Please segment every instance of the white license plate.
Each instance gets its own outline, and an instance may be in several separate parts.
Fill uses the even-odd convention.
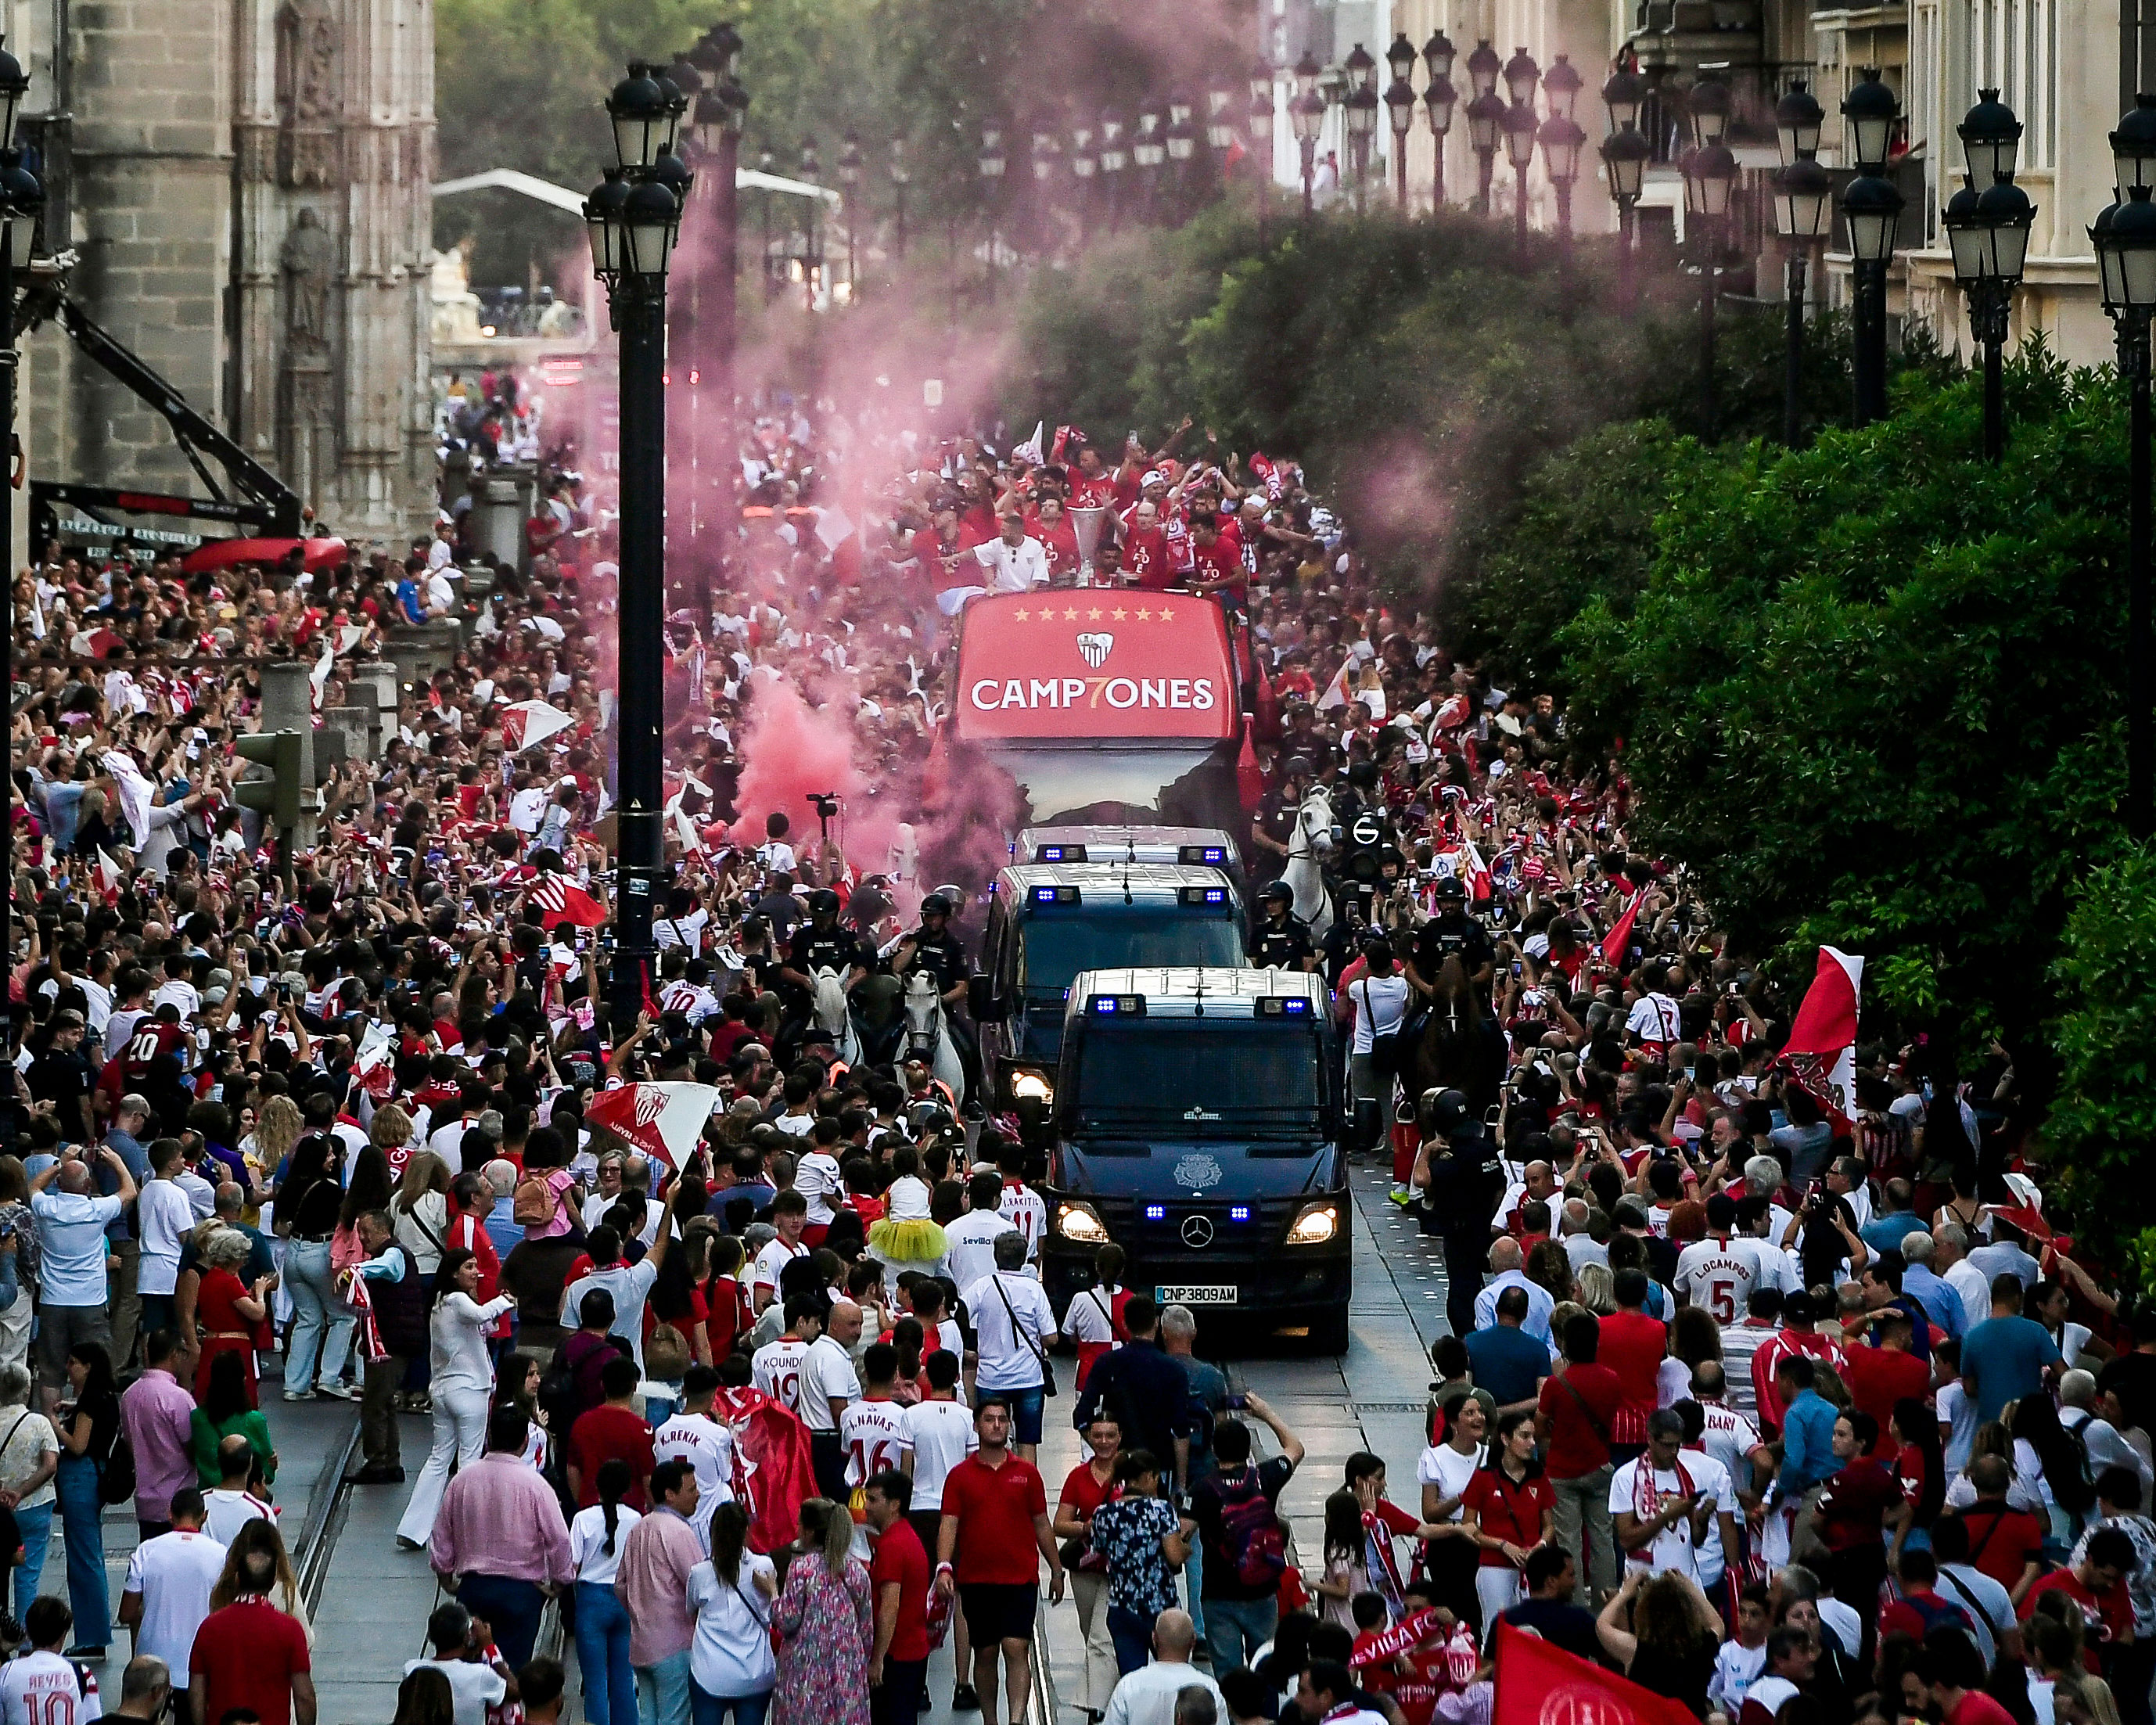
[[[1230,1306],[1238,1303],[1239,1293],[1235,1285],[1190,1285],[1187,1286],[1160,1286],[1156,1290],[1157,1302],[1163,1307],[1168,1304]]]

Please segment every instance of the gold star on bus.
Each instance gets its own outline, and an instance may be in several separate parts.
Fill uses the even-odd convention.
[[[1152,614],[1146,608],[1142,608],[1137,611],[1136,614],[1137,620],[1149,620]]]
[[[1117,607],[1110,613],[1112,620],[1122,621],[1127,618],[1128,613],[1124,608]]]
[[[1090,609],[1088,613],[1088,620],[1097,621],[1102,618],[1103,614],[1101,609],[1096,606]]]
[[[1075,608],[1065,608],[1063,614],[1065,620],[1074,621],[1078,619],[1079,614]]]
[[[1171,609],[1163,607],[1158,613],[1159,620],[1165,622],[1172,620],[1174,614]]]
[[[1043,608],[1039,614],[1038,620],[1047,624],[1052,624],[1055,619],[1053,609],[1047,608]]]
[[[1029,619],[1029,614],[1023,608],[1014,612],[1013,616],[1014,621],[1025,621]]]

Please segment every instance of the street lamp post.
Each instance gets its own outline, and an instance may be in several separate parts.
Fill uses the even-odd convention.
[[[1171,219],[1179,223],[1191,208],[1193,163],[1196,157],[1200,133],[1194,117],[1194,105],[1185,93],[1173,91],[1170,95],[1166,144]]]
[[[1082,118],[1073,122],[1069,157],[1071,169],[1073,203],[1081,243],[1089,234],[1092,192],[1099,162],[1095,146],[1096,126]]]
[[[2004,454],[2003,351],[2007,338],[2012,297],[2022,275],[2035,207],[2013,179],[2023,127],[1994,89],[1984,89],[1958,129],[1967,162],[1964,187],[1953,196],[1943,213],[1957,282],[1968,295],[1972,336],[1982,351],[1984,377],[1984,438],[1985,458],[1996,463]]]
[[[773,270],[772,249],[772,227],[773,193],[767,187],[761,200],[760,217],[761,220],[762,274],[767,305],[775,296],[779,273]],[[773,148],[767,142],[758,149],[757,170],[767,177],[775,175],[776,158]]]
[[[1127,122],[1113,112],[1104,112],[1101,120],[1101,143],[1099,163],[1108,213],[1109,231],[1113,234],[1120,222],[1122,176],[1130,165],[1130,152],[1125,136]]]
[[[856,236],[858,223],[858,193],[862,174],[862,157],[858,133],[850,129],[844,136],[837,166],[847,234],[848,290],[850,302],[858,299],[858,254]]]
[[[737,180],[740,141],[750,101],[736,74],[744,43],[732,23],[721,23],[699,41],[688,58],[710,85],[696,96],[690,129],[701,159],[711,162],[712,201],[718,226],[717,267],[708,286],[714,303],[710,348],[719,414],[721,443],[726,457],[716,464],[716,505],[723,519],[731,521],[731,480],[734,420],[734,364],[737,344],[739,204]],[[705,485],[699,393],[692,388],[690,420],[691,467],[701,506]],[[707,619],[711,611],[711,578],[715,558],[701,557],[696,562],[701,613]],[[704,509],[692,506],[690,532],[697,534]]]
[[[1526,267],[1528,223],[1528,175],[1532,166],[1538,128],[1532,102],[1541,74],[1539,66],[1523,46],[1505,64],[1502,74],[1511,100],[1503,122],[1507,155],[1516,177],[1516,253],[1522,268]]]
[[[15,122],[30,80],[15,56],[0,47],[0,454],[12,463],[17,395],[16,280],[29,265],[44,193],[38,180],[22,164],[21,152],[13,147]],[[8,860],[7,889],[0,891],[0,949],[12,954],[13,821],[11,797],[0,810],[0,857]],[[0,557],[8,561],[12,591],[13,503],[12,474],[0,474]],[[8,687],[13,688],[13,629],[5,647]],[[15,1012],[11,1001],[0,1001],[0,1017],[12,1023]]]
[[[1479,168],[1477,210],[1486,217],[1491,213],[1494,160],[1505,122],[1506,105],[1494,93],[1502,64],[1487,39],[1482,39],[1466,62],[1472,94],[1467,110],[1471,146],[1477,156]]]
[[[1250,101],[1246,119],[1255,172],[1258,230],[1260,249],[1265,245],[1273,171],[1273,144],[1275,115],[1275,74],[1270,64],[1260,62],[1254,67],[1250,77]]]
[[[1618,249],[1620,300],[1628,307],[1635,301],[1634,254],[1636,239],[1635,208],[1643,191],[1645,167],[1652,154],[1652,146],[1636,125],[1647,93],[1645,79],[1635,70],[1621,67],[1605,81],[1601,92],[1608,119],[1608,131],[1601,148],[1608,186],[1619,212]]]
[[[1795,448],[1801,440],[1803,334],[1810,256],[1812,247],[1825,234],[1831,203],[1831,182],[1816,159],[1825,113],[1802,80],[1797,80],[1777,104],[1776,123],[1782,165],[1774,194],[1777,223],[1789,246],[1785,268],[1785,352],[1784,439],[1786,446]]]
[[[2144,94],[2110,136],[2120,200],[2101,213],[2089,233],[2097,254],[2102,302],[2115,324],[2118,369],[2127,382],[2129,398],[2128,502],[2129,632],[2126,697],[2128,719],[2127,822],[2132,837],[2145,842],[2156,829],[2151,788],[2156,788],[2156,755],[2152,752],[2151,596],[2151,429],[2150,329],[2156,303],[2156,204],[2150,202],[2152,182],[2156,182],[2156,99]]]
[[[1348,85],[1342,101],[1343,124],[1349,141],[1352,168],[1355,179],[1355,200],[1358,214],[1365,210],[1368,163],[1380,101],[1375,85],[1376,63],[1359,41],[1342,64]]]
[[[1856,176],[1843,189],[1843,210],[1850,231],[1853,264],[1855,421],[1861,425],[1884,416],[1886,410],[1886,280],[1903,199],[1897,187],[1884,176],[1899,109],[1897,99],[1873,69],[1851,90],[1841,108]]]
[[[1232,84],[1224,80],[1224,74],[1217,73],[1209,83],[1206,93],[1207,116],[1204,127],[1214,184],[1223,198],[1228,195],[1227,159],[1236,141],[1236,129],[1232,112],[1236,94]]]
[[[1443,209],[1445,199],[1445,144],[1457,101],[1457,92],[1449,76],[1455,58],[1455,46],[1441,29],[1430,36],[1421,51],[1429,80],[1422,95],[1426,116],[1433,140],[1433,213]]]
[[[1030,162],[1033,182],[1033,216],[1039,238],[1038,254],[1045,260],[1051,249],[1053,208],[1060,144],[1050,123],[1045,116],[1035,121],[1032,127]]]
[[[823,280],[823,243],[820,196],[806,199],[806,226],[803,239],[803,278],[805,309],[813,313],[816,308],[819,290]],[[818,146],[814,136],[803,136],[798,150],[798,177],[812,185],[819,185],[821,168]]]
[[[996,121],[983,122],[977,162],[981,184],[987,239],[985,276],[986,298],[990,305],[994,303],[997,291],[998,196],[1006,167],[1002,126]]]
[[[1322,71],[1312,52],[1306,50],[1292,71],[1296,93],[1289,104],[1291,121],[1300,157],[1303,215],[1307,219],[1314,206],[1313,182],[1316,147],[1324,120],[1327,104],[1319,87]]]
[[[1682,159],[1688,229],[1694,230],[1701,276],[1701,410],[1703,438],[1712,439],[1717,420],[1715,379],[1717,275],[1722,224],[1727,213],[1730,193],[1739,172],[1733,153],[1717,139],[1715,142],[1695,145]]]
[[[665,383],[667,272],[690,178],[674,151],[685,100],[638,61],[607,100],[619,163],[591,193],[584,208],[596,274],[606,288],[619,341],[619,765],[617,940],[609,990],[617,1034],[634,1019],[655,983],[652,916],[662,857],[665,460]]]
[[[1404,215],[1409,209],[1407,140],[1413,128],[1417,97],[1410,78],[1419,57],[1413,45],[1404,33],[1397,33],[1384,56],[1393,77],[1383,95],[1393,141],[1397,203]]]
[[[1142,221],[1152,221],[1156,216],[1162,166],[1166,156],[1158,103],[1150,98],[1141,104],[1131,151],[1140,201],[1140,217]]]
[[[1558,229],[1560,287],[1568,283],[1572,259],[1572,196],[1587,135],[1568,112],[1554,112],[1543,123],[1537,136],[1544,153],[1545,168],[1555,195]]]

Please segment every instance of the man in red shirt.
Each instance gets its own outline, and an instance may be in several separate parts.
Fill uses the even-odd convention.
[[[1973,1459],[1968,1475],[1977,1499],[1974,1505],[1959,1513],[1966,1533],[1970,1565],[2007,1589],[2018,1605],[2041,1569],[2045,1527],[2032,1515],[2010,1507],[2007,1497],[2012,1477],[2010,1465],[2004,1456],[1987,1455]]]
[[[1246,588],[1247,575],[1243,567],[1240,543],[1222,532],[1219,516],[1216,512],[1198,508],[1191,517],[1192,588],[1199,593],[1218,596],[1233,609],[1241,606]]]
[[[875,1637],[869,1667],[872,1725],[914,1725],[926,1682],[926,1667],[930,1650],[927,1616],[929,1572],[927,1556],[907,1518],[911,1494],[911,1478],[895,1470],[871,1475],[864,1486],[864,1509],[875,1543],[870,1572],[874,1596]]]
[[[1565,1363],[1558,1373],[1543,1380],[1538,1396],[1537,1432],[1544,1452],[1544,1471],[1555,1497],[1555,1538],[1561,1548],[1577,1554],[1581,1549],[1584,1530],[1593,1585],[1603,1597],[1616,1589],[1614,1534],[1607,1500],[1614,1468],[1610,1455],[1611,1433],[1625,1395],[1617,1373],[1598,1363],[1600,1327],[1594,1315],[1582,1312],[1568,1320],[1560,1339]],[[1584,1577],[1576,1581],[1573,1602],[1583,1606],[1588,1602]]]
[[[1929,1402],[1930,1368],[1913,1353],[1913,1326],[1908,1312],[1891,1306],[1874,1315],[1875,1346],[1851,1346],[1846,1352],[1846,1378],[1854,1406],[1872,1416],[1882,1439],[1896,1402],[1907,1398]]]
[[[1934,1627],[1956,1627],[1973,1632],[1973,1623],[1967,1608],[1957,1599],[1946,1598],[1937,1591],[1938,1569],[1932,1552],[1911,1546],[1903,1550],[1896,1566],[1901,1596],[1881,1607],[1879,1615],[1879,1635],[1881,1640],[1899,1632],[1920,1643]]]
[[[1646,1420],[1658,1406],[1657,1382],[1658,1369],[1669,1348],[1666,1326],[1645,1312],[1650,1284],[1645,1271],[1629,1267],[1616,1273],[1614,1286],[1618,1311],[1600,1320],[1598,1359],[1617,1376],[1625,1396],[1611,1429],[1611,1441],[1617,1449],[1635,1451],[1646,1442]]]
[[[1946,1630],[1925,1644],[1923,1666],[1929,1681],[1933,1707],[1944,1725],[2012,1725],[2013,1715],[1983,1690],[1988,1676],[1974,1640],[1957,1630]]]
[[[979,1450],[953,1466],[944,1481],[934,1585],[946,1599],[957,1594],[973,1649],[973,1682],[985,1725],[996,1725],[997,1658],[1004,1659],[1009,1719],[1014,1725],[1024,1717],[1029,1693],[1029,1655],[1037,1607],[1039,1563],[1044,1558],[1050,1568],[1050,1602],[1060,1603],[1065,1579],[1048,1517],[1044,1483],[1037,1470],[1010,1450],[1011,1410],[1007,1398],[989,1394],[980,1398],[974,1414]]]
[[[1068,586],[1075,583],[1081,559],[1074,524],[1067,518],[1061,497],[1052,495],[1044,497],[1026,521],[1026,531],[1043,546],[1051,586]]]
[[[1817,1532],[1835,1559],[1832,1578],[1836,1597],[1852,1602],[1876,1600],[1887,1573],[1885,1538],[1887,1517],[1905,1512],[1906,1501],[1896,1476],[1870,1455],[1877,1438],[1878,1426],[1869,1414],[1854,1409],[1840,1416],[1835,1424],[1831,1452],[1841,1466],[1824,1482],[1817,1506]],[[1874,1631],[1866,1622],[1867,1643],[1861,1656],[1868,1665]]]
[[[1150,495],[1136,505],[1126,525],[1122,552],[1123,567],[1142,590],[1163,591],[1176,584],[1177,578],[1171,568],[1167,538],[1160,526],[1158,504]]]
[[[1826,1362],[1839,1373],[1846,1371],[1845,1354],[1836,1336],[1825,1336],[1814,1332],[1819,1314],[1809,1294],[1800,1291],[1789,1295],[1783,1309],[1783,1329],[1753,1353],[1751,1370],[1760,1424],[1779,1436],[1785,1404],[1774,1379],[1779,1361],[1794,1353]]]
[[[2104,1662],[2102,1650],[2130,1643],[2133,1638],[2133,1612],[2125,1579],[2136,1568],[2136,1553],[2131,1536],[2119,1527],[2100,1527],[2089,1535],[2080,1561],[2066,1568],[2053,1571],[2034,1584],[2020,1602],[2017,1615],[2025,1622],[2032,1616],[2042,1595],[2056,1593],[2073,1600],[2086,1621],[2083,1658],[2090,1673],[2102,1674]]]
[[[275,1553],[259,1546],[247,1552],[241,1564],[239,1598],[204,1620],[196,1635],[189,1662],[189,1698],[194,1719],[216,1722],[237,1711],[253,1715],[264,1725],[315,1725],[317,1707],[306,1634],[297,1619],[280,1609],[268,1597],[279,1579]]]
[[[619,1458],[628,1463],[632,1475],[632,1487],[623,1501],[640,1513],[645,1509],[647,1482],[655,1461],[651,1428],[638,1407],[637,1389],[641,1378],[634,1361],[619,1354],[605,1362],[599,1373],[605,1401],[578,1416],[570,1430],[567,1466],[569,1486],[581,1509],[598,1503],[597,1476],[606,1460]]]

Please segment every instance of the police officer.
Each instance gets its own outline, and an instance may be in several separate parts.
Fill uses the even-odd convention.
[[[1254,966],[1310,972],[1317,968],[1317,956],[1306,922],[1293,914],[1293,892],[1285,881],[1276,880],[1265,886],[1261,895],[1262,918],[1253,928],[1245,951]]]
[[[1312,783],[1312,771],[1309,757],[1296,754],[1286,760],[1279,788],[1264,794],[1253,820],[1253,844],[1255,853],[1286,859],[1299,812]]]
[[[840,901],[837,892],[824,887],[809,895],[810,921],[795,930],[788,943],[787,961],[778,971],[781,980],[804,998],[814,999],[815,971],[822,968],[834,970],[849,992],[869,971],[871,961],[858,933],[839,924]]]
[[[1422,1231],[1440,1239],[1448,1280],[1447,1316],[1454,1334],[1465,1338],[1475,1327],[1475,1307],[1491,1242],[1490,1220],[1507,1187],[1500,1147],[1474,1118],[1466,1096],[1457,1090],[1425,1091],[1421,1107],[1424,1125]]]
[[[918,963],[935,978],[947,1012],[962,1009],[966,999],[968,972],[964,947],[948,927],[952,905],[938,891],[924,896],[920,908],[921,927],[901,937],[892,958],[893,973],[903,978]]]
[[[1477,1001],[1486,1005],[1495,965],[1495,951],[1486,932],[1467,915],[1466,887],[1455,875],[1440,880],[1435,890],[1436,912],[1418,932],[1406,973],[1418,993],[1434,999],[1436,983],[1446,957],[1458,955],[1476,993]]]

